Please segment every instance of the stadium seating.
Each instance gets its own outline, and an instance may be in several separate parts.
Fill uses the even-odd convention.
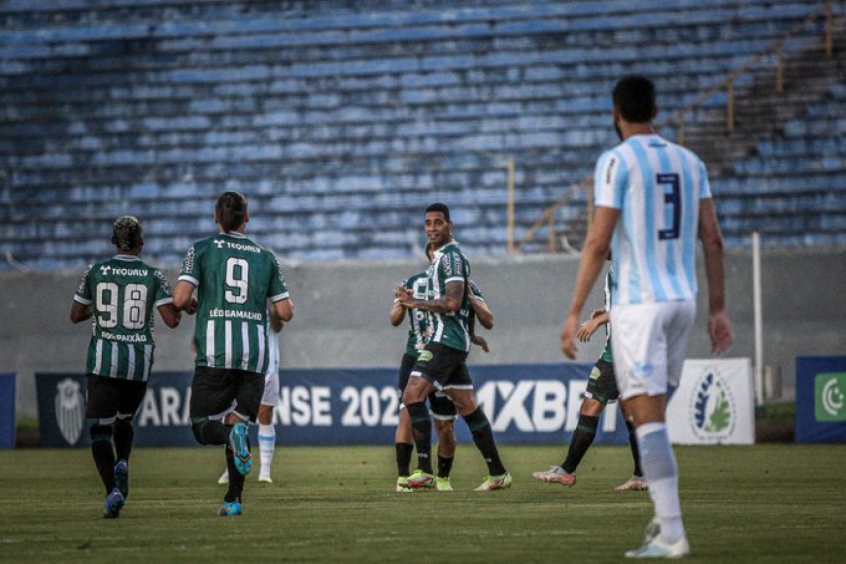
[[[532,2],[518,5],[497,0],[409,3],[398,0],[350,2],[189,2],[185,0],[64,0],[48,3],[11,0],[0,5],[0,96],[4,109],[0,123],[0,250],[6,258],[0,268],[76,268],[109,252],[110,224],[116,216],[131,212],[145,222],[147,259],[166,265],[177,264],[192,241],[212,231],[212,200],[226,188],[247,193],[253,214],[249,232],[288,259],[392,258],[409,256],[422,248],[422,210],[438,199],[451,205],[459,239],[471,255],[506,252],[507,158],[513,156],[516,166],[516,236],[519,241],[543,210],[589,174],[598,153],[614,143],[608,95],[614,81],[626,72],[643,72],[657,80],[662,116],[669,116],[819,8],[822,1],[721,0]],[[834,75],[820,91],[812,90],[776,126],[775,134],[750,140],[740,158],[733,157],[713,181],[729,245],[744,245],[749,231],[761,230],[769,243],[789,246],[846,243],[846,142],[843,137],[844,78]],[[702,143],[720,134],[725,96],[709,99],[693,116]],[[582,191],[556,213],[560,231],[583,230],[585,195]],[[797,54],[819,51],[822,22],[813,23],[814,38],[795,39],[789,47]],[[737,93],[752,92],[760,77],[754,74],[738,80]],[[544,229],[526,250],[546,248]],[[674,138],[674,127],[661,131]]]

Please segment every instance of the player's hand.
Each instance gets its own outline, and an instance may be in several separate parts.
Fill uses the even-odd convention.
[[[482,348],[485,353],[489,353],[489,346],[487,342],[483,337],[472,335],[471,340],[472,344],[476,345]]]
[[[561,349],[566,357],[575,360],[577,353],[577,346],[575,341],[575,337],[578,331],[579,325],[579,315],[575,313],[570,313],[567,318],[561,335]]]
[[[593,333],[598,329],[598,325],[595,323],[593,315],[591,320],[586,321],[580,325],[576,335],[579,341],[584,342],[588,342]]]
[[[188,304],[185,309],[185,312],[189,315],[195,314],[198,309],[198,300],[196,296],[192,296]]]
[[[708,324],[708,332],[712,346],[712,353],[718,355],[723,353],[731,346],[734,338],[730,321],[727,313],[724,309],[720,311],[709,315]]]

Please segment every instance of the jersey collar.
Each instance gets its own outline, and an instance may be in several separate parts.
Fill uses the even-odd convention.
[[[133,262],[140,261],[140,257],[134,255],[118,254],[113,257],[113,259],[118,260],[130,262]]]

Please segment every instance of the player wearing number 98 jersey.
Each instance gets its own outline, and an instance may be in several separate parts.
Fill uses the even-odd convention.
[[[174,294],[174,304],[179,310],[190,307],[195,289],[197,293],[197,315],[194,340],[197,352],[189,411],[194,435],[199,444],[226,445],[227,468],[229,475],[229,489],[218,512],[220,516],[240,515],[244,478],[252,468],[246,424],[255,422],[264,390],[264,372],[268,364],[266,321],[268,302],[282,321],[287,322],[293,317],[293,307],[282,270],[274,254],[246,237],[243,231],[249,218],[246,198],[238,192],[225,192],[218,198],[215,209],[215,221],[219,227],[218,233],[195,243],[187,253]]]
[[[104,518],[118,518],[128,495],[128,466],[134,435],[132,420],[144,397],[153,361],[153,309],[157,308],[168,327],[177,327],[181,316],[174,306],[170,288],[162,272],[142,262],[139,257],[144,241],[140,222],[134,216],[123,216],[114,222],[112,242],[117,246],[118,254],[110,259],[92,264],[84,274],[75,294],[69,317],[75,324],[93,317],[93,331],[88,350],[86,371],[88,379],[86,410],[86,422],[90,430],[92,454],[107,495]]]

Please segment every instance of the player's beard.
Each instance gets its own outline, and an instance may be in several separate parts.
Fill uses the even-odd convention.
[[[622,141],[624,140],[622,132],[617,120],[615,119],[614,118],[613,123],[614,129],[616,132],[620,140]]]

